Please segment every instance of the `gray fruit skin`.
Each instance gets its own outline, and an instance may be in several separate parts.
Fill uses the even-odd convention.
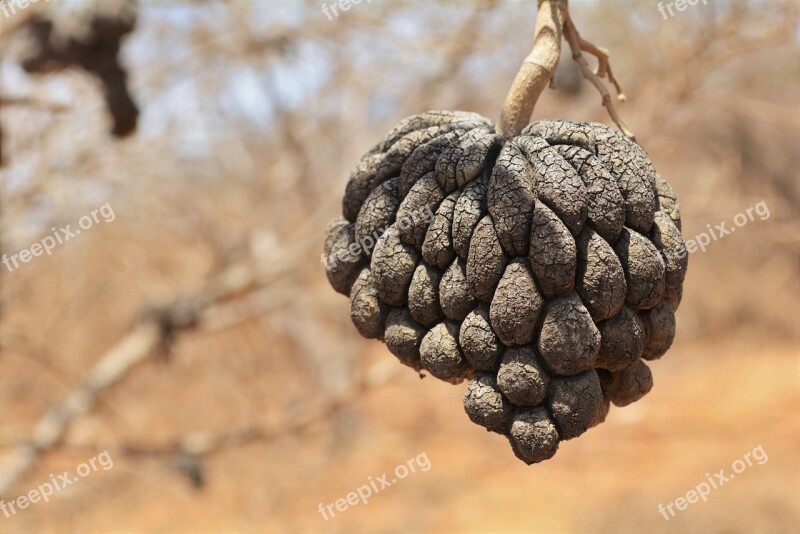
[[[480,371],[493,371],[499,363],[500,357],[504,350],[504,346],[492,329],[490,322],[490,316],[488,308],[484,305],[480,305],[473,310],[464,318],[459,331],[459,343],[466,359],[471,366]]]
[[[550,380],[549,376],[537,357],[533,346],[509,347],[504,354],[497,375],[498,388],[514,405],[523,407],[540,405],[544,400]]]
[[[420,359],[420,346],[423,338],[428,331],[425,327],[415,322],[406,308],[393,308],[387,315],[384,341],[389,349],[402,363],[419,371],[422,367]]]
[[[641,360],[637,360],[635,364],[623,370],[615,372],[601,371],[598,374],[604,395],[616,406],[623,407],[640,399],[653,388],[653,379],[649,367]]]
[[[518,458],[529,465],[541,462],[550,458],[556,453],[559,443],[559,437],[557,429],[543,407],[521,408],[517,410],[513,418],[508,436],[513,451]]]
[[[601,343],[600,333],[587,310],[576,293],[572,293],[564,297],[559,297],[548,302],[543,323],[537,344],[537,350],[550,371],[559,376],[571,376],[593,368]]]
[[[577,437],[593,426],[596,420],[602,417],[603,405],[603,394],[597,373],[593,368],[574,376],[554,378],[550,383],[548,404],[561,439],[566,440]]]
[[[323,246],[326,275],[334,290],[350,296],[351,319],[362,336],[383,339],[392,353],[405,365],[454,384],[469,379],[464,396],[464,408],[471,421],[507,437],[515,454],[529,465],[553,457],[560,441],[575,438],[605,419],[612,403],[622,407],[641,398],[652,388],[652,374],[644,361],[662,357],[675,338],[675,313],[681,298],[689,259],[681,231],[680,207],[673,189],[656,173],[642,148],[614,130],[600,124],[550,120],[533,123],[514,139],[504,140],[489,121],[471,112],[432,111],[403,120],[363,157],[352,174],[344,193],[342,215],[327,227]]]
[[[524,260],[516,260],[508,265],[503,276],[497,286],[490,308],[491,325],[503,344],[510,346],[528,344],[533,340],[538,319],[544,305],[544,300],[539,293],[532,275]]]
[[[468,374],[469,368],[458,345],[458,324],[451,322],[436,324],[423,338],[420,348],[420,354],[423,367],[438,379],[453,383],[460,383]]]
[[[502,434],[506,433],[511,420],[513,407],[501,393],[498,388],[496,380],[493,374],[479,373],[470,380],[465,390],[464,397],[464,405],[466,413],[473,422],[482,426],[488,430]]]

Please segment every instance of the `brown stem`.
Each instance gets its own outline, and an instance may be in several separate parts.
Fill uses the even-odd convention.
[[[568,0],[538,0],[538,10],[533,49],[524,61],[512,85],[501,113],[498,130],[506,139],[518,136],[529,122],[535,105],[544,89],[548,86],[558,64],[564,25],[567,19],[568,7]]]

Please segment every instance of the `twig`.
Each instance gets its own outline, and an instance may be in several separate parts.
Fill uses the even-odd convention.
[[[12,97],[0,96],[0,107],[13,106],[22,106],[41,109],[55,113],[60,113],[69,111],[73,108],[67,105],[40,100],[32,97]]]
[[[619,128],[627,136],[635,140],[634,135],[622,121],[613,104],[611,96],[601,78],[607,78],[614,85],[620,101],[624,101],[626,97],[612,70],[609,59],[609,51],[582,38],[576,28],[569,14],[568,0],[538,0],[539,9],[537,19],[533,50],[525,60],[512,85],[501,113],[498,130],[506,138],[518,136],[529,122],[538,98],[551,81],[559,60],[562,34],[570,45],[573,60],[578,64],[584,77],[592,83],[601,94],[603,105]],[[598,58],[598,67],[594,72],[581,52],[584,50]]]
[[[594,85],[601,95],[603,105],[607,110],[612,119],[623,133],[630,138],[635,140],[635,136],[631,130],[625,125],[613,104],[611,95],[605,85],[600,78],[599,75],[592,71],[586,59],[581,52],[580,36],[569,14],[565,23],[564,32],[565,37],[570,46],[573,58],[580,67],[584,77]],[[610,67],[607,63],[605,66],[605,73],[613,80]],[[613,82],[619,91],[618,84],[614,81]],[[598,68],[598,72],[602,72],[602,68]],[[624,97],[624,93],[620,92],[620,96]]]
[[[610,54],[608,49],[598,46],[586,40],[576,31],[578,42],[581,50],[589,53],[595,56],[598,60],[598,67],[594,70],[594,74],[601,78],[607,77],[614,86],[617,93],[617,99],[621,102],[626,101],[626,96],[620,84],[614,75],[610,63]]]

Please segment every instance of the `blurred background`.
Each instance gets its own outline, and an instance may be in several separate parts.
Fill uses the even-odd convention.
[[[472,424],[462,410],[462,387],[424,378],[399,364],[381,342],[362,340],[349,320],[348,301],[329,287],[320,258],[323,228],[337,213],[350,168],[401,118],[430,109],[468,109],[495,120],[521,61],[531,48],[536,2],[362,2],[333,14],[332,2],[237,1],[153,2],[56,0],[0,9],[0,124],[3,164],[0,168],[0,253],[12,256],[69,226],[82,232],[23,264],[0,265],[0,495],[6,503],[107,450],[114,468],[98,470],[49,498],[0,520],[0,532],[798,532],[800,522],[800,324],[800,45],[797,1],[700,1],[672,14],[653,0],[570,1],[572,15],[583,36],[611,50],[612,66],[629,99],[617,109],[681,200],[684,238],[694,238],[760,204],[769,210],[691,255],[675,343],[666,357],[652,365],[656,387],[634,406],[612,410],[605,423],[561,447],[554,459],[529,468],[515,458],[503,438]],[[539,101],[534,116],[611,123],[596,93],[565,52],[553,88]],[[760,445],[769,457],[668,521],[657,511]],[[327,520],[317,510],[424,452],[431,466]]]

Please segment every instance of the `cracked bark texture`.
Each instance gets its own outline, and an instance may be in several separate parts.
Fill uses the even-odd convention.
[[[433,111],[405,119],[363,157],[350,177],[343,199],[342,215],[329,224],[323,246],[326,273],[334,290],[350,295],[352,320],[362,336],[383,339],[392,354],[409,367],[453,384],[469,380],[464,397],[464,410],[473,422],[507,437],[515,454],[529,465],[553,457],[560,441],[575,438],[605,419],[611,403],[621,407],[639,399],[652,388],[652,375],[643,360],[659,359],[667,350],[675,337],[675,316],[687,268],[686,247],[680,231],[680,210],[674,191],[655,171],[642,148],[623,135],[600,124],[550,120],[532,123],[517,136],[504,140],[489,121],[473,113]]]

